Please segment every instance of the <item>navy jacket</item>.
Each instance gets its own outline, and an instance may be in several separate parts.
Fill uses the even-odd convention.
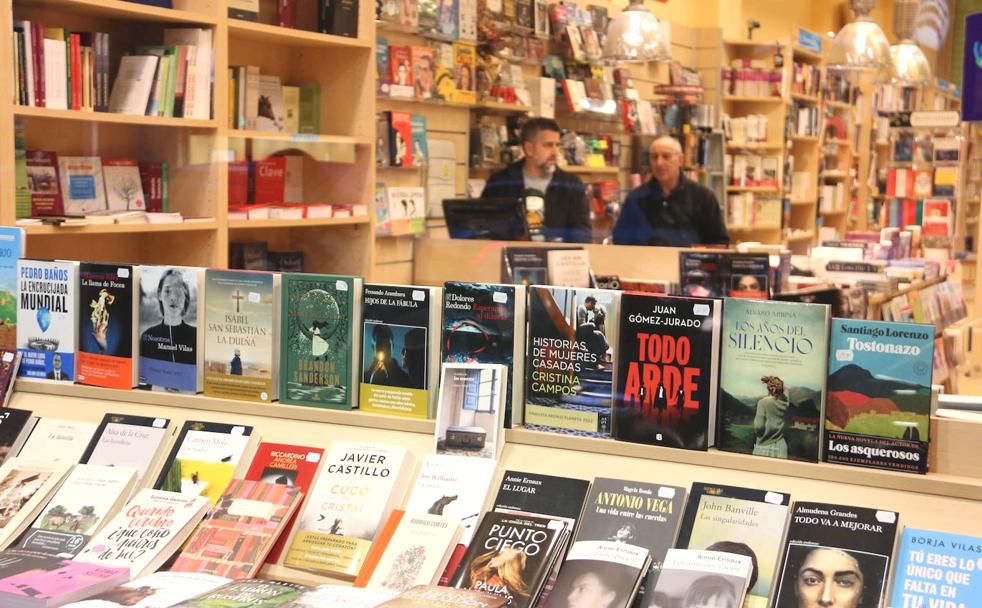
[[[729,245],[729,238],[720,206],[713,192],[707,188],[688,179],[683,176],[678,186],[665,196],[655,178],[630,192],[623,206],[612,235],[615,244],[628,245],[647,245],[685,247],[701,244]]]
[[[547,241],[557,241],[587,243],[592,242],[592,229],[586,188],[580,178],[557,167],[554,172],[545,194],[544,217],[544,235]],[[481,198],[525,198],[525,189],[523,175],[524,160],[520,160],[495,173],[490,177],[481,194]]]

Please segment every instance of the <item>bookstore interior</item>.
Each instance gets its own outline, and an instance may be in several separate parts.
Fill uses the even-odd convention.
[[[0,0],[0,66],[0,326],[0,608],[399,608],[981,608],[982,589],[982,332],[982,281],[977,281],[982,205],[982,0],[175,0]]]

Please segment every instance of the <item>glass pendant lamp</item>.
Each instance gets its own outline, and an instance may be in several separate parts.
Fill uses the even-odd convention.
[[[850,6],[855,14],[854,20],[844,26],[834,38],[829,51],[827,62],[827,69],[845,72],[875,71],[879,80],[887,78],[891,60],[889,42],[881,27],[870,18],[869,13],[873,8],[874,0],[850,0]]]
[[[923,51],[913,40],[913,36],[919,0],[896,0],[894,7],[894,34],[900,41],[889,48],[892,62],[890,70],[890,83],[905,86],[916,86],[928,84],[932,78],[931,67]]]
[[[631,0],[630,4],[619,14],[609,21],[603,51],[603,58],[610,62],[635,62],[659,60],[669,60],[671,56],[668,39],[658,20],[643,4],[643,0]]]

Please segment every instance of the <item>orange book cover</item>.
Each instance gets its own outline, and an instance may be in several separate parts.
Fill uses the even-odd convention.
[[[378,564],[386,548],[391,540],[405,513],[403,510],[393,510],[388,519],[382,528],[378,533],[371,547],[366,555],[364,563],[360,571],[353,584],[354,587],[366,587]]]

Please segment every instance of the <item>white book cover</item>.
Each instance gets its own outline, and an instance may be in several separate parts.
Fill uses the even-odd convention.
[[[120,65],[115,79],[110,97],[109,112],[131,115],[145,115],[154,81],[159,58],[151,55],[125,55],[120,60]]]
[[[282,85],[279,77],[270,75],[259,75],[259,91],[256,115],[256,130],[280,132],[285,130],[285,113],[282,92]]]
[[[204,333],[200,328],[204,273],[200,268],[146,265],[141,267],[140,280],[138,381],[140,386],[161,390],[195,393],[203,390],[204,360]]]
[[[237,433],[219,432],[209,430],[196,430],[188,427],[185,422],[185,428],[165,466],[166,470],[161,474],[155,487],[161,489],[188,495],[203,496],[209,499],[212,504],[216,503],[235,474],[251,441],[251,435],[245,432],[246,427],[232,427],[242,431]]]
[[[584,249],[552,249],[547,252],[547,262],[549,282],[551,286],[586,288],[590,288],[590,269],[589,252]]]
[[[209,505],[207,498],[196,496],[188,496],[159,490],[143,489],[132,499],[109,521],[76,558],[80,562],[118,567],[129,567],[131,579],[143,576],[155,570],[176,550],[206,513]],[[148,538],[149,542],[134,546],[133,538]]]
[[[17,287],[19,292],[17,315],[17,348],[22,357],[19,372],[20,377],[35,379],[46,379],[70,382],[74,380],[77,327],[77,301],[78,263],[70,261],[48,261],[21,259],[17,263]]]
[[[679,605],[687,597],[709,597],[710,592],[704,588],[710,579],[715,583],[712,593],[717,605],[742,606],[754,564],[750,556],[722,552],[681,549],[669,549],[663,564],[653,592],[662,595],[669,601]]]
[[[105,465],[77,464],[71,471],[20,541],[19,548],[51,553],[70,559],[80,552],[88,541],[128,499],[137,478],[137,472],[134,468]]]
[[[162,571],[145,576],[82,601],[68,604],[63,608],[169,608],[180,602],[208,592],[230,582],[231,579],[202,573],[170,572]]]
[[[97,427],[97,423],[44,417],[40,419],[17,457],[23,458],[65,462],[71,464],[78,463],[90,441]]]
[[[291,608],[373,608],[395,597],[397,593],[380,589],[357,588],[344,585],[326,584],[305,592],[291,604]]]
[[[507,367],[499,364],[459,363],[443,363],[441,370],[440,390],[435,429],[435,452],[440,454],[499,459],[504,443],[504,419]]]
[[[138,161],[129,159],[104,159],[103,164],[103,175],[108,209],[112,211],[146,211],[145,194],[143,191]]]
[[[168,419],[107,413],[82,459],[86,464],[131,467],[137,471],[139,480],[143,480],[151,470],[163,451],[165,440],[170,432]]]
[[[335,441],[331,446],[298,521],[284,564],[289,566],[317,571],[327,571],[349,576],[357,574],[376,534],[394,508],[402,502],[412,468],[412,454],[404,447],[396,445]]]
[[[374,571],[367,583],[367,587],[403,592],[414,586],[436,584],[444,571],[452,549],[456,544],[461,532],[459,519],[451,516],[412,512],[405,512],[379,559]]]
[[[423,187],[388,187],[387,191],[390,220],[400,220],[425,219],[425,192]]]
[[[8,547],[31,522],[69,470],[70,463],[52,461],[46,458],[34,459],[16,457],[6,460],[0,469],[0,549]]]
[[[440,514],[456,517],[462,524],[462,533],[459,542],[465,548],[469,543],[484,508],[497,467],[496,461],[489,459],[478,459],[442,454],[429,454],[424,459],[407,503],[406,511]]]
[[[213,54],[213,34],[211,29],[197,28],[173,28],[164,30],[164,37],[163,44],[168,45],[187,45],[195,47],[193,57],[193,65],[189,57],[188,81],[185,92],[185,99],[192,99],[192,104],[185,103],[184,112],[184,117],[203,120],[208,120],[211,116],[211,89]]]
[[[45,101],[46,107],[56,109],[68,109],[66,54],[66,44],[64,40],[44,38],[44,63]]]
[[[69,215],[81,215],[106,210],[107,206],[101,158],[97,156],[89,157],[59,156],[59,173],[65,213]]]

